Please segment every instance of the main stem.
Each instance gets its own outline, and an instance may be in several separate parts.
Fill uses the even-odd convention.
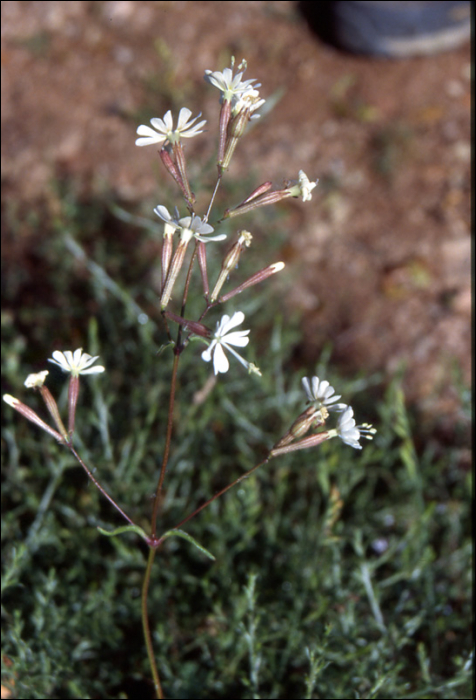
[[[170,453],[170,449],[173,424],[173,415],[175,399],[176,383],[177,373],[180,354],[179,348],[176,345],[174,353],[174,360],[173,364],[169,404],[166,440],[159,479],[155,495],[153,512],[151,522],[151,537],[156,538],[157,522],[157,518],[159,510],[162,492],[162,488]]]
[[[173,415],[175,399],[176,383],[177,374],[180,351],[177,344],[175,349],[171,383],[166,439],[160,474],[155,496],[153,512],[151,522],[151,540],[156,540],[157,518],[161,500],[163,483],[169,458],[173,424]],[[146,570],[143,583],[141,601],[142,623],[147,652],[152,674],[157,698],[160,700],[164,698],[163,692],[161,686],[157,667],[154,652],[148,617],[148,607],[147,605],[151,574],[152,567],[157,549],[157,546],[150,546]]]
[[[148,560],[142,590],[141,601],[143,630],[149,661],[151,668],[157,699],[162,700],[164,697],[155,660],[147,608],[148,592],[150,583],[151,571],[156,552],[156,548],[150,547]]]

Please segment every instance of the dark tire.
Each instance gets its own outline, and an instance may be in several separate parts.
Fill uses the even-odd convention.
[[[470,39],[470,1],[363,1],[301,2],[303,12],[315,31],[323,38],[340,47],[353,52],[398,58],[420,55],[426,55],[456,48]]]

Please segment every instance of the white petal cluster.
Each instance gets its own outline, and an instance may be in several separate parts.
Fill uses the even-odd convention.
[[[349,405],[339,418],[338,422],[337,433],[340,438],[347,444],[356,449],[362,449],[362,447],[359,443],[360,436],[360,432],[353,417],[353,410]]]
[[[90,367],[97,360],[99,356],[93,356],[82,352],[82,347],[73,352],[69,351],[62,352],[56,351],[52,352],[53,358],[47,360],[57,365],[65,372],[70,372],[74,376],[100,373],[106,371],[103,366]]]
[[[345,443],[356,449],[362,449],[362,447],[359,443],[360,438],[365,438],[371,440],[377,431],[369,424],[364,424],[357,426],[354,418],[353,417],[353,410],[349,405],[339,418],[336,433]]]
[[[178,211],[173,218],[165,206],[159,205],[154,209],[154,213],[171,227],[176,230],[180,230],[181,240],[187,242],[193,237],[204,242],[225,240],[227,234],[220,234],[216,236],[208,236],[215,230],[212,226],[205,222],[198,215],[188,216],[178,219]]]
[[[44,385],[46,377],[49,373],[49,372],[45,370],[38,373],[33,373],[28,375],[23,385],[28,388],[38,388]]]
[[[140,137],[135,142],[137,146],[146,146],[167,141],[172,144],[180,140],[180,138],[190,138],[203,132],[202,128],[206,123],[206,119],[196,124],[193,123],[201,116],[200,112],[197,117],[190,120],[192,112],[186,107],[180,109],[177,126],[174,130],[172,114],[170,110],[164,115],[163,119],[159,118],[152,118],[150,121],[154,129],[146,125],[140,125],[137,129],[137,133]]]
[[[314,182],[309,181],[307,176],[302,169],[298,174],[298,185],[300,189],[303,202],[312,200],[312,190],[316,187],[318,180]]]
[[[250,364],[241,357],[231,346],[244,347],[249,343],[249,330],[228,332],[233,328],[242,323],[245,317],[243,313],[239,311],[234,313],[232,317],[225,314],[217,324],[216,328],[212,341],[207,349],[202,354],[202,359],[209,363],[213,357],[214,374],[227,372],[229,368],[229,363],[224,351],[225,349],[232,353],[246,368],[250,370]],[[251,371],[257,371],[252,366]]]
[[[243,109],[248,108],[250,115],[250,119],[254,119],[259,118],[259,114],[252,114],[265,103],[265,99],[260,98],[258,89],[250,88],[241,93],[236,95],[232,98],[231,107],[232,113],[234,116],[240,113]]]
[[[330,411],[344,411],[347,407],[347,405],[342,403],[334,403],[342,397],[339,395],[335,395],[335,389],[325,380],[320,380],[316,375],[310,380],[306,377],[302,379],[302,384],[307,396],[309,402],[316,405],[317,408],[324,406]]]
[[[257,81],[253,79],[242,81],[244,71],[238,73],[233,77],[233,68],[225,68],[222,72],[207,70],[205,72],[205,80],[220,90],[221,94],[220,101],[231,101],[236,97],[241,97],[247,91],[261,86],[261,84],[251,85]]]

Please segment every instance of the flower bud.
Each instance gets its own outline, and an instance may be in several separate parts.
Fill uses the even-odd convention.
[[[302,413],[298,417],[294,422],[288,432],[275,445],[276,448],[281,447],[290,443],[294,440],[302,437],[309,431],[311,427],[317,427],[324,424],[327,417],[328,417],[328,413],[325,407],[317,409],[313,406],[310,406]]]
[[[65,438],[47,424],[30,408],[11,395],[5,394],[2,399],[9,405],[30,421],[55,438],[60,443],[68,442]]]
[[[220,164],[222,170],[226,170],[229,166],[232,157],[237,145],[238,141],[242,136],[249,121],[251,112],[249,107],[245,107],[235,116],[230,119],[227,131],[227,138],[225,152],[222,163]]]
[[[232,210],[226,209],[223,218],[231,218],[238,215],[243,214],[258,208],[259,207],[272,204],[276,204],[284,199],[293,196],[288,190],[280,190],[267,193],[267,190],[262,196],[255,195],[255,197],[251,198],[250,197]]]
[[[191,191],[186,169],[186,164],[185,157],[182,145],[180,141],[177,141],[173,146],[173,152],[175,160],[183,185],[182,191],[186,200],[189,205],[193,205],[196,200],[195,196]]]
[[[222,166],[225,150],[227,135],[227,130],[231,115],[231,104],[230,100],[223,101],[220,113],[219,126],[219,137],[218,160],[218,166]]]
[[[206,251],[206,247],[205,243],[201,240],[197,240],[197,252],[198,262],[200,270],[204,292],[204,296],[208,298],[209,288],[207,268]]]
[[[185,188],[180,174],[175,164],[172,159],[168,149],[165,145],[159,152],[160,157],[164,165],[169,173],[177,183],[183,192]]]
[[[210,300],[212,303],[217,299],[218,295],[230,272],[237,265],[242,252],[245,247],[249,247],[251,245],[252,235],[247,231],[243,230],[239,232],[239,239],[230,249],[223,261],[222,268],[211,296]]]
[[[48,388],[44,384],[46,377],[49,373],[48,371],[44,371],[37,373],[29,374],[23,384],[28,388],[37,389],[41,394],[47,408],[64,440],[68,442],[68,434],[60,416],[58,407],[56,402]]]
[[[182,326],[183,330],[205,338],[210,339],[212,335],[212,331],[206,326],[198,322],[188,320],[170,311],[165,311],[164,314],[166,317]]]
[[[331,438],[330,432],[324,431],[324,432],[313,435],[294,443],[279,447],[276,447],[271,450],[269,454],[269,459],[291,452],[316,446]]]
[[[168,273],[173,250],[173,235],[175,231],[175,227],[168,223],[165,223],[164,228],[164,235],[161,258],[161,292],[163,290]]]
[[[183,263],[187,247],[190,239],[180,240],[172,260],[170,264],[166,280],[162,293],[160,302],[162,310],[166,308],[170,299],[178,275]]]
[[[267,267],[251,276],[251,277],[236,288],[235,289],[219,298],[220,303],[225,302],[243,291],[247,288],[263,281],[277,272],[282,270],[285,266],[284,262],[278,262]]]
[[[272,185],[272,181],[267,181],[261,185],[254,190],[239,206],[241,206],[263,195],[271,189]]]

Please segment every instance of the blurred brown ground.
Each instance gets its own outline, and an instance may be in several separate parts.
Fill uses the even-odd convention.
[[[248,61],[247,77],[259,79],[263,98],[285,88],[278,106],[243,139],[231,168],[231,175],[243,174],[251,164],[261,181],[271,179],[278,186],[302,168],[311,179],[321,178],[311,203],[288,205],[289,241],[282,254],[299,269],[288,302],[288,312],[304,309],[302,359],[311,368],[324,343],[333,343],[333,361],[351,372],[380,370],[390,376],[403,360],[406,364],[405,391],[424,416],[453,425],[458,409],[458,393],[454,385],[454,366],[459,367],[469,384],[471,369],[470,189],[470,46],[435,56],[392,61],[352,56],[325,45],[312,35],[294,2],[42,2],[2,2],[2,205],[16,200],[27,210],[43,205],[53,176],[75,181],[93,196],[109,189],[123,202],[159,201],[151,148],[136,149],[134,116],[148,106],[156,107],[155,117],[185,105],[209,118],[209,140],[187,142],[188,155],[209,158],[214,141],[217,92],[203,85],[204,69],[223,70],[231,53]],[[21,267],[23,252],[39,241],[17,240],[5,247],[6,263]]]

